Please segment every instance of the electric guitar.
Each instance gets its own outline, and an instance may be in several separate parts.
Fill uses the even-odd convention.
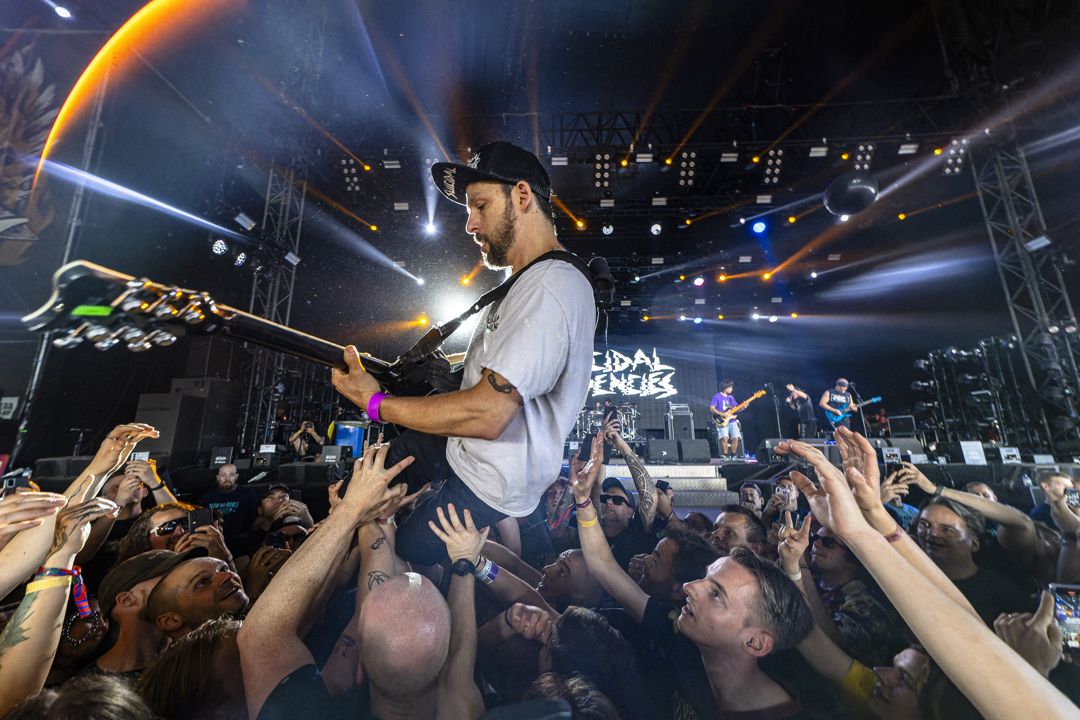
[[[220,335],[237,341],[246,342],[320,364],[345,370],[342,346],[214,301],[209,294],[136,278],[86,261],[76,261],[59,268],[53,276],[53,294],[41,308],[21,320],[30,331],[57,331],[52,346],[64,349],[87,343],[103,352],[119,345],[134,353],[172,345],[182,335]],[[460,389],[461,367],[454,367],[438,347],[445,335],[436,326],[408,353],[390,362],[362,353],[363,367],[391,394],[417,396]]]
[[[763,389],[756,392],[748,398],[740,403],[725,411],[719,416],[714,415],[713,420],[718,428],[726,427],[731,421],[735,419],[736,415],[743,410],[754,401],[765,395],[766,391]]]
[[[846,418],[850,417],[858,410],[867,405],[882,402],[883,396],[876,396],[856,405],[852,410],[838,414],[825,411],[825,415],[830,423],[835,426]]]

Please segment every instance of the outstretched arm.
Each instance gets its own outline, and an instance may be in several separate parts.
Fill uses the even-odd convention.
[[[649,597],[631,577],[619,566],[612,553],[599,522],[596,505],[591,499],[593,486],[598,482],[603,446],[603,438],[598,434],[594,439],[589,462],[571,477],[571,485],[578,508],[577,513],[579,540],[589,571],[636,622],[642,622]],[[580,506],[589,500],[587,507]]]
[[[313,657],[298,635],[309,607],[315,599],[325,579],[345,556],[353,533],[359,525],[371,521],[404,495],[404,485],[389,489],[387,484],[413,461],[411,455],[387,470],[383,464],[389,446],[371,447],[354,464],[354,475],[345,496],[336,510],[284,565],[250,612],[237,636],[249,715],[253,719],[257,717],[269,695],[281,680],[302,666],[314,663]]]
[[[634,452],[627,442],[622,437],[617,419],[606,425],[603,433],[605,437],[620,453],[624,458],[627,466],[631,473],[638,495],[637,509],[643,526],[646,531],[651,531],[656,514],[657,506],[657,489],[655,483],[647,471],[643,462]]]

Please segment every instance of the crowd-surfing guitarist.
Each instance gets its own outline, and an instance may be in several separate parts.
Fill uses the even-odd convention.
[[[719,438],[721,456],[734,456],[738,454],[740,442],[742,438],[740,425],[735,413],[730,411],[739,404],[733,395],[734,383],[730,380],[722,380],[719,391],[714,395],[710,404],[710,408]]]
[[[823,392],[818,405],[825,411],[827,417],[832,424],[834,428],[842,426],[850,429],[851,423],[851,414],[858,409],[849,390],[849,382],[844,378],[838,378],[834,387]]]
[[[595,310],[593,288],[583,272],[566,260],[545,259],[526,270],[502,299],[481,312],[464,359],[464,375],[460,390],[426,397],[394,397],[382,392],[376,380],[365,371],[354,346],[344,349],[348,372],[333,370],[333,385],[375,421],[409,428],[390,445],[387,467],[411,455],[415,461],[402,472],[411,491],[430,481],[444,480],[442,487],[415,510],[397,531],[397,549],[404,560],[431,565],[446,555],[445,544],[429,530],[428,521],[437,521],[436,510],[453,502],[459,514],[468,509],[477,528],[494,525],[504,518],[526,516],[534,510],[562,465],[563,441],[573,427],[587,393],[592,365]],[[434,182],[445,197],[468,208],[466,230],[480,247],[484,264],[491,269],[508,268],[515,274],[544,253],[562,249],[553,224],[549,175],[535,155],[510,143],[496,142],[483,147],[467,164],[437,163],[431,168]]]

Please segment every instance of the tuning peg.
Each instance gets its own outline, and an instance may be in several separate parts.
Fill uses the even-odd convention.
[[[110,332],[107,327],[100,325],[88,325],[84,335],[85,339],[92,342],[96,341],[107,336]]]
[[[122,340],[130,345],[133,344],[140,344],[144,342],[147,334],[142,330],[136,327],[127,326],[121,336]]]
[[[153,347],[151,343],[144,340],[137,342],[129,342],[127,345],[127,350],[131,352],[142,352],[150,350]]]
[[[178,315],[179,311],[175,308],[167,303],[163,303],[153,311],[154,316],[159,319]]]
[[[122,311],[129,314],[137,310],[141,310],[146,308],[146,302],[137,296],[132,296],[122,302],[120,306]]]
[[[110,349],[121,341],[122,338],[133,330],[138,330],[130,326],[125,325],[118,328],[104,337],[94,342],[94,348],[100,351],[105,351]]]
[[[52,341],[52,345],[59,349],[69,349],[77,346],[84,341],[83,333],[88,328],[88,323],[83,323],[61,336],[56,337]]]
[[[177,337],[173,334],[164,330],[155,330],[147,335],[145,339],[146,343],[151,343],[160,347],[166,347],[170,346],[176,342]]]

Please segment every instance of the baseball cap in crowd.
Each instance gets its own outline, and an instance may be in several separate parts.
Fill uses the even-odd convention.
[[[434,183],[442,194],[455,203],[466,204],[465,195],[467,186],[474,182],[488,180],[511,184],[523,181],[527,182],[535,194],[547,201],[551,199],[551,187],[548,173],[537,157],[530,152],[509,142],[497,141],[484,146],[465,164],[441,162],[433,164],[431,170]]]
[[[164,549],[156,549],[141,553],[130,558],[119,564],[105,575],[99,587],[98,598],[102,616],[108,618],[116,603],[117,593],[128,591],[143,581],[164,576],[179,564],[187,560],[208,555],[207,549],[202,547],[193,547],[182,552],[176,552]]]
[[[602,484],[602,490],[605,494],[609,489],[616,488],[622,490],[628,499],[633,497],[623,484],[619,478],[613,477],[606,477]]]
[[[285,483],[273,483],[266,488],[263,494],[264,498],[268,496],[275,491],[281,491],[291,496],[291,490]]]

